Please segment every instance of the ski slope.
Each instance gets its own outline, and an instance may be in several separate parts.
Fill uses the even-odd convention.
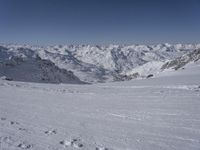
[[[0,150],[20,150],[24,149],[33,150],[74,150],[78,149],[83,150],[200,150],[200,65],[197,61],[196,63],[185,66],[185,69],[181,69],[177,71],[167,70],[153,78],[121,82],[88,85],[44,84],[0,80]]]

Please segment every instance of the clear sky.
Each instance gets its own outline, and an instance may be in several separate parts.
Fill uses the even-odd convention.
[[[142,43],[146,44],[161,43],[196,43],[200,42],[200,0],[0,0],[0,43],[21,43],[45,45],[48,44],[71,44],[75,43],[80,44],[98,44],[121,43],[127,44],[134,43]]]

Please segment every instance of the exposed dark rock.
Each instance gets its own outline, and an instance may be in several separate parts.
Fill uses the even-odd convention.
[[[149,74],[146,78],[150,78],[153,77],[153,74]]]
[[[197,49],[187,54],[177,58],[174,60],[168,62],[164,64],[161,68],[162,70],[172,68],[176,70],[180,69],[181,68],[190,62],[193,62],[191,61],[195,62],[199,60],[200,58],[200,49]]]

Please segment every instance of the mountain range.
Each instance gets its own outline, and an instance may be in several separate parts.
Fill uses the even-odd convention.
[[[5,79],[28,82],[57,83],[70,83],[74,84],[96,83],[131,80],[137,78],[144,78],[151,77],[167,69],[172,69],[176,70],[181,68],[188,63],[200,60],[200,44],[175,44],[173,45],[166,43],[165,44],[149,45],[106,45],[59,45],[43,47],[39,46],[20,45],[12,44],[0,44],[0,78]]]

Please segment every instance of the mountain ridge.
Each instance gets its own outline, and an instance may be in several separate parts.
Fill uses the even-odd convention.
[[[4,44],[0,46],[0,50],[1,56],[0,55],[1,68],[8,69],[1,65],[8,61],[11,65],[19,66],[22,60],[31,63],[38,63],[39,59],[43,67],[39,72],[43,71],[48,67],[50,72],[46,72],[46,76],[54,73],[58,71],[59,75],[55,74],[54,76],[59,76],[59,79],[55,79],[58,83],[66,81],[70,82],[65,75],[69,77],[73,75],[72,81],[76,79],[77,83],[81,82],[94,83],[101,82],[120,81],[129,80],[140,77],[145,77],[151,74],[158,73],[163,70],[162,67],[165,63],[176,59],[184,55],[187,55],[195,50],[200,48],[200,44],[177,44],[173,45],[165,43],[166,44],[148,45],[112,45],[102,46],[98,45],[94,46],[90,45],[57,45],[53,46],[41,47],[25,45],[14,45],[10,44],[8,45]],[[49,78],[49,82],[54,82],[54,77]],[[7,75],[1,71],[0,76]],[[28,74],[28,70],[26,73]]]

